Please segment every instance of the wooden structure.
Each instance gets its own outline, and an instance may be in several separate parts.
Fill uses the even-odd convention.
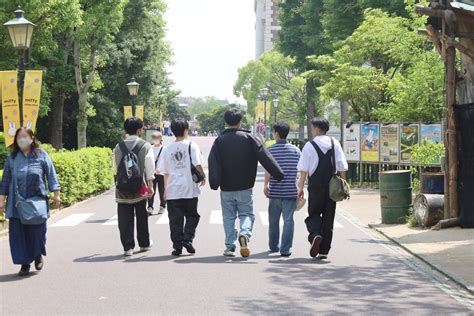
[[[421,34],[427,35],[433,43],[435,48],[443,58],[445,64],[446,96],[446,135],[445,139],[446,147],[446,171],[445,210],[444,219],[459,217],[458,178],[459,161],[458,156],[458,141],[455,108],[456,104],[463,104],[474,103],[474,0],[430,0],[429,6],[416,5],[415,11],[420,14],[429,16],[425,30],[420,30]],[[456,61],[459,53],[460,64]]]

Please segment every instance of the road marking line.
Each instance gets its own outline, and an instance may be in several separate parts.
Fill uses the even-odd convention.
[[[163,213],[157,221],[156,224],[169,224],[169,219],[166,211],[165,213]]]
[[[259,212],[260,217],[263,225],[265,226],[269,226],[269,217],[268,212]],[[283,226],[284,221],[280,216],[280,226]]]
[[[222,211],[220,210],[212,210],[211,213],[210,220],[210,224],[223,224],[223,218]]]
[[[94,215],[94,213],[80,213],[78,214],[73,214],[69,216],[64,218],[52,225],[50,226],[53,227],[71,227],[75,226],[79,224],[88,218]]]
[[[104,223],[101,225],[108,226],[118,226],[118,217],[119,216],[115,215],[112,217]]]

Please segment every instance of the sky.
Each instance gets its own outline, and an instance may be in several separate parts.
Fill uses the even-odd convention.
[[[170,68],[171,77],[175,83],[175,88],[182,91],[181,96],[203,97],[208,96],[213,96],[233,102],[237,99],[233,94],[233,86],[238,76],[238,69],[254,58],[255,52],[255,25],[254,0],[167,0],[168,10],[165,16],[167,23],[167,39],[171,44],[174,54],[174,64]]]

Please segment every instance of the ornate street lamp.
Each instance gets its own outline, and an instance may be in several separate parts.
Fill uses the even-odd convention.
[[[19,73],[19,82],[18,82],[22,96],[23,91],[23,87],[25,74],[25,70],[28,64],[29,48],[30,50],[33,32],[36,25],[24,18],[24,12],[19,6],[15,13],[15,18],[3,24],[7,30],[11,40],[13,46],[16,50],[19,57],[19,62],[17,66]],[[19,98],[20,120],[20,124],[23,125],[23,116],[22,97]]]
[[[279,103],[279,99],[275,99],[273,100],[273,104],[275,115],[275,123],[277,123],[277,115]]]
[[[260,90],[260,96],[262,100],[264,103],[264,124],[266,128],[267,122],[267,101],[268,93],[269,89],[267,88],[263,88],[261,89]]]
[[[127,84],[128,92],[132,99],[132,115],[135,116],[136,112],[135,106],[136,107],[135,101],[138,95],[139,88],[140,84],[137,82],[136,82],[135,78],[132,78],[130,82]]]

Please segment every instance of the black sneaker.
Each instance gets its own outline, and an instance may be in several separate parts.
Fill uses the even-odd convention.
[[[174,250],[173,250],[171,254],[174,256],[180,256],[182,253],[182,249],[176,249]]]
[[[37,257],[36,257],[34,262],[35,264],[35,269],[38,271],[42,270],[43,266],[44,266],[44,262],[42,257],[41,255]]]
[[[290,254],[287,254],[281,253],[281,257],[286,257],[287,258],[291,256],[291,252]]]
[[[25,276],[29,275],[30,269],[30,265],[28,264],[26,265],[21,265],[21,268],[18,274],[20,276]]]
[[[313,259],[314,258],[318,255],[320,246],[322,240],[322,236],[318,235],[312,240],[310,251],[310,255]]]
[[[186,242],[183,242],[183,246],[187,251],[187,252],[191,254],[195,254],[196,253],[196,249],[193,246],[192,242],[188,241],[184,241]]]
[[[249,257],[251,252],[249,246],[248,248],[248,244],[249,240],[248,237],[244,235],[240,235],[239,238],[239,242],[241,247],[240,252],[241,256],[244,257]]]
[[[318,256],[318,259],[322,260],[326,260],[328,258],[328,254],[321,254],[321,252]]]

